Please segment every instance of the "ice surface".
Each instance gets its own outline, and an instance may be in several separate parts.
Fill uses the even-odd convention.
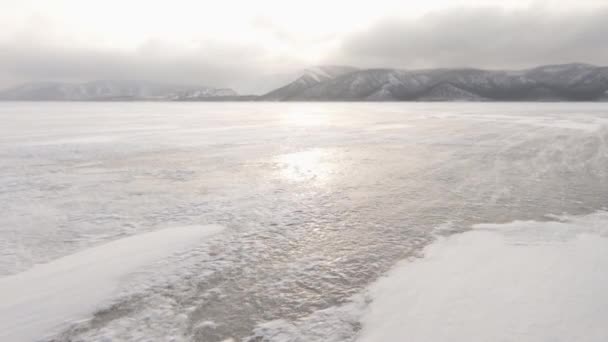
[[[354,340],[360,325],[359,321],[367,303],[364,295],[355,295],[348,304],[317,311],[310,315],[293,322],[287,320],[281,319],[263,323],[254,329],[254,334],[246,339],[245,342],[265,341],[280,342],[346,342]]]
[[[318,311],[294,321],[281,319],[260,324],[246,341],[300,342],[347,341],[379,342],[387,341],[605,341],[608,337],[605,320],[608,315],[608,296],[602,293],[608,277],[603,271],[608,264],[608,212],[599,212],[583,216],[549,215],[550,221],[517,221],[506,224],[478,224],[471,232],[445,237],[426,248],[423,256],[402,261],[392,271],[365,290],[355,295],[345,304]],[[447,225],[437,227],[439,235],[451,228]]]
[[[117,239],[162,229],[211,222],[227,227],[223,233],[138,270],[119,283],[121,288],[88,319],[61,331],[54,341],[240,341],[253,335],[290,341],[352,341],[359,330],[360,305],[343,306],[400,261],[417,256],[438,237],[462,232],[479,223],[545,219],[548,213],[586,214],[600,210],[608,204],[608,112],[605,104],[575,103],[479,103],[475,104],[371,103],[4,103],[0,105],[0,223],[0,276],[10,276]],[[39,321],[35,304],[31,304],[32,321]],[[554,239],[571,239],[570,233],[559,233]],[[547,233],[538,233],[537,241],[547,241]],[[505,240],[514,241],[516,235],[504,235]],[[25,309],[16,311],[27,321]],[[565,218],[553,216],[559,226]]]
[[[0,279],[0,340],[14,342],[38,340],[77,320],[86,318],[111,298],[119,287],[121,280],[137,269],[180,250],[197,245],[204,238],[220,231],[223,227],[215,225],[193,226],[175,227],[128,237],[81,251],[45,264],[37,265],[27,271]]]
[[[423,259],[402,263],[371,287],[372,303],[363,316],[359,342],[396,341],[608,341],[608,296],[604,290],[608,281],[608,213],[598,213],[588,216],[564,218],[562,222],[516,222],[501,225],[491,224],[478,225],[470,232],[445,238],[427,248]]]

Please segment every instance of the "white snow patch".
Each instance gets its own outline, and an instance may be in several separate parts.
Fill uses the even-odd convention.
[[[373,301],[364,313],[359,341],[565,341],[608,341],[608,296],[605,290],[608,281],[608,213],[599,213],[578,217],[561,217],[561,222],[515,222],[507,224],[477,225],[473,231],[441,239],[426,249],[424,258],[411,262],[404,262],[369,288]]]
[[[319,81],[323,78],[332,78],[327,72],[320,67],[313,67],[307,70],[308,74],[315,78],[318,82]]]
[[[223,227],[216,225],[194,226],[175,227],[128,237],[82,251],[53,261],[49,263],[37,265],[27,271],[18,274],[0,278],[0,341],[34,341],[54,334],[71,323],[88,317],[115,295],[121,281],[137,269],[184,249],[197,245],[203,238],[219,232]]]

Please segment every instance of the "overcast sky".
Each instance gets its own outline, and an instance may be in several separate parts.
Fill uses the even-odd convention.
[[[406,69],[440,67],[524,68],[542,64],[576,62],[608,65],[608,0],[475,0],[428,0],[420,1],[386,0],[361,1],[315,0],[300,1],[204,0],[141,1],[135,0],[0,0],[0,86],[5,87],[28,81],[82,81],[98,79],[142,79],[235,88],[242,92],[254,92],[284,79],[303,67],[324,64],[345,64],[360,67],[397,67]]]

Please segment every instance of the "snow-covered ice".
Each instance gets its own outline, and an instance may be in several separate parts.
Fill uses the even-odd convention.
[[[87,249],[45,264],[37,265],[27,271],[6,277],[0,279],[0,341],[9,341],[14,342],[38,340],[46,335],[50,335],[78,320],[85,319],[99,309],[115,295],[122,279],[138,269],[181,250],[197,245],[205,238],[222,230],[221,226],[215,225],[174,227],[128,237]]]
[[[478,224],[472,231],[443,237],[426,248],[422,256],[401,261],[386,275],[352,298],[345,304],[318,311],[294,321],[276,320],[260,324],[247,341],[304,342],[346,341],[361,342],[406,341],[426,342],[447,341],[522,341],[526,342],[547,341],[562,342],[570,341],[599,342],[608,340],[608,328],[605,323],[608,312],[608,296],[603,292],[608,280],[608,212],[599,212],[582,216],[547,215],[548,221],[517,221],[506,224]],[[437,227],[442,231],[448,227]]]
[[[603,209],[608,201],[608,110],[602,103],[469,103],[1,103],[0,108],[0,302],[0,341],[25,334],[36,340],[52,335],[51,341],[246,341],[352,341],[374,330],[367,317],[361,320],[369,302],[379,312],[384,297],[365,290],[402,260],[420,272],[421,293],[432,292],[429,276],[437,269],[421,267],[424,248],[440,239],[429,251],[430,262],[454,249],[457,241],[471,247],[446,264],[469,261],[485,266],[503,261],[507,270],[524,254],[531,267],[547,262],[549,255],[568,267],[595,249],[578,252],[577,245],[604,241],[601,214],[580,217]],[[190,242],[184,236],[182,252],[163,236],[159,249],[138,242],[151,232],[211,222],[227,228],[220,234]],[[113,243],[128,243],[121,258],[101,261],[91,268],[80,256],[104,248],[101,254],[114,253]],[[535,287],[541,275],[525,273],[521,285]],[[477,261],[472,257],[490,249],[498,256]],[[527,220],[506,225],[477,226],[486,222],[502,223]],[[401,310],[387,321],[409,314],[405,306]],[[573,291],[590,289],[583,281]],[[436,278],[437,286],[447,286],[443,278]],[[398,301],[403,293],[397,292],[390,299]],[[546,221],[550,213],[580,216],[552,216]],[[44,297],[55,289],[60,295]],[[117,261],[113,268],[101,263]],[[428,303],[442,309],[431,297]],[[38,281],[47,271],[49,280]],[[70,265],[75,272],[62,272]],[[459,234],[476,227],[474,233]]]
[[[587,216],[563,218],[557,222],[515,222],[501,225],[493,224],[477,225],[473,231],[445,238],[427,247],[424,258],[402,263],[369,289],[373,300],[363,316],[359,342],[400,341],[526,341],[608,341],[608,295],[605,290],[608,280],[608,213],[601,212]]]

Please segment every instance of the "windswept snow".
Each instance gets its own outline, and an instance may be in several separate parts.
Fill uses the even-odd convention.
[[[445,236],[426,248],[421,258],[410,258],[401,262],[390,272],[363,291],[351,297],[347,303],[318,311],[294,321],[282,319],[261,323],[245,341],[304,342],[323,342],[327,341],[360,342],[408,341],[425,342],[448,341],[460,342],[511,341],[535,342],[540,341],[565,342],[569,341],[598,342],[608,340],[608,329],[605,323],[608,313],[608,296],[603,292],[608,280],[605,270],[608,265],[608,211],[582,216],[547,216],[551,221],[517,221],[506,224],[476,224],[470,232]],[[448,224],[437,227],[437,234],[450,228]]]
[[[205,238],[222,230],[222,226],[209,225],[205,226],[189,226],[169,228],[158,231],[128,237],[82,251],[56,260],[46,264],[37,265],[27,271],[0,279],[0,341],[36,341],[43,337],[55,333],[78,320],[85,319],[115,295],[122,279],[139,268],[147,265],[181,250],[197,245]]]
[[[49,337],[58,342],[157,341],[255,341],[350,342],[373,327],[361,318],[369,304],[366,290],[405,258],[422,271],[396,287],[390,302],[401,302],[403,289],[414,286],[422,300],[452,315],[438,323],[449,327],[451,320],[466,327],[466,314],[482,310],[473,298],[487,298],[452,279],[452,271],[462,272],[482,286],[493,282],[471,272],[493,266],[504,281],[519,279],[532,290],[526,298],[546,298],[536,294],[542,275],[532,274],[530,280],[503,256],[519,250],[528,268],[547,264],[546,257],[556,257],[555,273],[570,272],[585,254],[598,252],[586,241],[604,241],[600,223],[580,237],[586,248],[579,256],[570,257],[579,229],[604,220],[599,216],[550,219],[559,221],[545,224],[547,212],[584,215],[603,209],[608,201],[608,112],[602,103],[372,103],[12,103],[0,107],[0,200],[0,342]],[[172,228],[154,243],[132,241],[120,261],[95,258],[69,272],[60,272],[63,258],[74,261],[74,253],[91,253],[105,243],[169,227],[196,225],[206,221],[230,228],[192,247],[185,236],[183,251],[170,248]],[[467,231],[479,223],[516,221],[531,221],[516,224],[534,235],[520,234],[537,245],[525,246],[513,238],[521,235],[498,233],[511,225],[488,227],[438,242],[447,252],[461,241],[467,247],[458,258],[440,261],[453,266],[428,287],[434,268],[416,266],[428,260],[415,258],[439,237]],[[386,313],[387,322],[407,316],[415,303],[384,312],[382,297],[372,292],[372,307]],[[593,290],[584,275],[572,303],[558,302],[580,313],[591,295],[579,292]],[[433,299],[438,287],[463,294],[463,301]],[[550,316],[543,301],[527,314],[531,320]],[[563,225],[575,226],[575,234],[560,234],[561,243],[550,240]],[[119,255],[111,243],[99,254]],[[483,268],[458,269],[468,260]],[[594,274],[581,260],[580,274]],[[591,324],[607,316],[600,312],[589,319]],[[148,266],[137,260],[151,252]],[[573,285],[552,274],[549,280]],[[49,280],[39,280],[49,266]],[[488,310],[489,325],[498,323]],[[466,310],[456,304],[470,303]],[[411,314],[413,323],[422,318]]]
[[[372,303],[364,315],[359,342],[397,341],[548,341],[608,341],[608,296],[605,292],[608,274],[608,213],[601,212],[583,217],[560,217],[558,222],[515,222],[508,224],[491,224],[477,225],[473,231],[443,239],[427,248],[424,258],[411,262],[404,262],[371,287]]]

